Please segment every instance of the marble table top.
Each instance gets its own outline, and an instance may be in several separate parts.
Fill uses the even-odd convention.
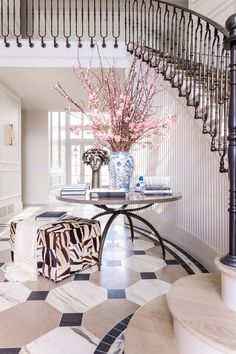
[[[128,205],[135,204],[144,205],[156,203],[160,203],[171,202],[176,201],[182,198],[182,193],[174,193],[168,196],[158,196],[154,195],[150,196],[146,196],[138,192],[130,192],[126,194],[125,198],[91,198],[88,192],[84,195],[75,196],[77,195],[65,196],[57,196],[56,198],[61,201],[67,202],[84,204],[103,205]]]

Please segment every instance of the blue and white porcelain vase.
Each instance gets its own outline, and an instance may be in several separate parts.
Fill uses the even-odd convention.
[[[110,187],[113,189],[117,189],[124,188],[128,193],[130,190],[130,186],[131,178],[134,167],[134,161],[133,157],[128,153],[130,152],[124,152],[120,151],[122,152],[112,152],[110,156],[110,160],[108,165],[109,169],[110,179]]]

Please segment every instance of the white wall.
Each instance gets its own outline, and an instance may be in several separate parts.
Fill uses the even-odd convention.
[[[225,27],[225,23],[228,17],[236,12],[236,1],[234,0],[189,0],[189,8],[197,12],[210,18]]]
[[[0,85],[0,216],[2,216],[12,212],[18,210],[22,207],[21,198],[21,104],[19,99],[8,90],[4,86]],[[12,147],[8,142],[8,124],[13,124],[14,137]]]
[[[49,197],[49,153],[48,130],[48,111],[22,110],[22,164],[23,192],[22,192],[24,204],[44,204],[48,203]]]
[[[186,237],[181,240],[181,232],[176,233],[172,239],[176,243],[182,244],[183,248],[188,249],[193,254],[201,256],[202,250],[206,245],[216,253],[226,253],[228,245],[228,183],[227,174],[221,174],[218,172],[219,166],[219,160],[217,154],[210,151],[210,145],[206,135],[203,135],[198,123],[193,117],[193,109],[186,106],[185,98],[178,97],[178,91],[169,87],[169,83],[164,82],[165,89],[159,95],[156,102],[158,115],[165,111],[176,113],[177,117],[177,121],[172,130],[170,138],[161,144],[160,148],[156,152],[143,150],[135,152],[135,158],[136,166],[140,163],[141,169],[135,168],[135,174],[140,174],[152,176],[170,176],[170,184],[173,190],[179,192],[183,193],[183,200],[175,202],[163,204],[155,207],[155,213],[147,212],[144,214],[154,223],[158,225],[155,215],[159,215],[161,219],[184,230],[188,233],[194,235],[195,240],[186,239]],[[195,245],[195,249],[191,248],[190,243]]]

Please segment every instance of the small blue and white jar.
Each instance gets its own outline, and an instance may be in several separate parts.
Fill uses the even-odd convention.
[[[108,165],[110,178],[110,188],[114,189],[118,189],[122,188],[126,190],[125,191],[129,192],[130,190],[130,184],[133,171],[134,167],[134,161],[133,157],[128,153],[130,152],[124,152],[120,151],[122,152],[112,152],[110,155],[110,160]]]

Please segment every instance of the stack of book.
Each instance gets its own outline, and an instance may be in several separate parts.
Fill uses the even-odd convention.
[[[144,188],[142,192],[145,195],[150,195],[165,196],[172,195],[172,191],[169,187],[161,185],[154,185],[150,186],[150,185]]]
[[[43,221],[43,220],[47,221],[48,220],[59,220],[64,217],[67,213],[66,211],[48,211],[37,215],[35,218],[35,220]]]
[[[78,184],[76,185],[69,185],[63,186],[60,192],[60,195],[63,196],[83,195],[85,195],[86,191],[86,185],[84,184]]]

